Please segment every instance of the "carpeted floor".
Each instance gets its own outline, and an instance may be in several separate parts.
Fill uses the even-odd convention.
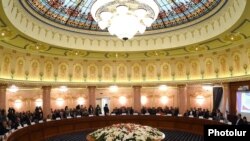
[[[176,131],[162,131],[165,133],[166,137],[165,136],[165,141],[204,141],[203,136],[201,136],[189,133]],[[48,139],[47,141],[86,141],[86,135],[90,132],[79,132],[77,133],[67,134],[65,135],[53,137]]]

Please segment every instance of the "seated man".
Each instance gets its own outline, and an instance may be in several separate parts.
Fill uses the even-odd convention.
[[[239,115],[238,113],[237,118],[236,125],[243,125],[243,120],[240,113]]]
[[[244,115],[243,120],[243,125],[248,125],[248,122],[246,117]]]
[[[141,110],[141,114],[143,114],[144,115],[147,111],[146,107],[143,106]]]
[[[118,108],[116,106],[111,113],[112,114],[113,114],[117,115],[118,113]]]
[[[155,107],[152,107],[152,108],[149,113],[151,114],[149,115],[156,115],[156,111]]]
[[[134,111],[132,107],[127,107],[128,116],[129,115],[133,115]]]
[[[3,123],[1,124],[0,125],[0,135],[4,135],[5,133],[9,132],[10,129],[9,128],[6,120],[5,120],[1,122]]]

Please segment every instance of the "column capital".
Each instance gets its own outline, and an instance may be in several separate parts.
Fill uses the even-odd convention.
[[[51,89],[53,87],[51,86],[42,86],[42,89]]]
[[[87,88],[96,88],[96,86],[87,86]]]
[[[137,85],[133,86],[132,86],[135,90],[137,88],[138,89],[142,87],[143,86]]]
[[[188,85],[182,84],[176,86],[179,88],[184,88]]]
[[[222,83],[222,86],[225,88],[229,88],[230,84],[229,86],[229,83]]]
[[[8,85],[3,83],[0,83],[0,89],[6,89]]]

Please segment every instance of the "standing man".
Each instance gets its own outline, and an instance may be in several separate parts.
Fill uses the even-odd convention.
[[[109,109],[107,104],[105,104],[104,111],[105,116],[109,114]]]

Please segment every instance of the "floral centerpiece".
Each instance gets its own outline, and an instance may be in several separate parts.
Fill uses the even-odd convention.
[[[87,136],[87,140],[90,141],[160,141],[164,139],[165,137],[164,133],[155,128],[150,127],[148,126],[144,126],[136,124],[126,123],[122,123],[120,124],[115,124],[111,126],[102,128],[95,131],[91,133]]]

